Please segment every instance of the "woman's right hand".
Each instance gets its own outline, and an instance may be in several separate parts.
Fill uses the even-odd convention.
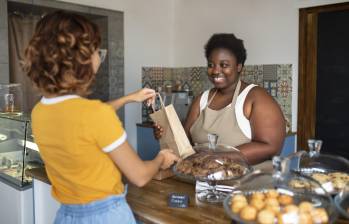
[[[148,106],[152,105],[155,101],[155,99],[156,95],[155,90],[148,88],[143,88],[139,90],[130,94],[129,95],[133,101],[137,102],[141,102],[146,101],[147,106]]]
[[[173,150],[169,149],[163,149],[159,152],[158,156],[163,156],[163,161],[160,167],[162,169],[166,169],[170,167],[175,162],[179,160],[179,157],[175,154],[174,154]]]
[[[158,140],[163,136],[164,132],[163,128],[159,125],[156,123],[154,123],[153,128],[154,137]]]

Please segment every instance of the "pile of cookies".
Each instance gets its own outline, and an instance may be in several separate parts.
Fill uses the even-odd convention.
[[[294,201],[292,196],[286,194],[282,194],[273,189],[271,189],[265,192],[255,192],[247,196],[240,194],[233,195],[231,199],[231,211],[242,220],[245,222],[253,222],[261,224],[272,224],[277,223],[284,224],[305,223],[303,224],[312,223],[317,224],[328,223],[329,219],[327,212],[324,208],[315,208],[311,202],[303,201],[297,204]]]
[[[219,157],[219,156],[206,153],[197,153],[183,160],[177,164],[176,168],[177,172],[181,173],[185,175],[189,175],[197,177],[206,177],[211,174],[215,174],[215,173],[219,174],[220,179],[225,179],[235,177],[239,177],[243,175],[245,171],[245,168],[239,164],[236,163],[232,158],[226,157]]]
[[[313,173],[309,175],[311,177],[317,181],[323,186],[327,186],[324,188],[331,193],[334,192],[338,192],[344,188],[349,181],[349,175],[345,173],[341,172],[333,172],[329,173]],[[301,180],[293,180],[290,182],[290,186],[294,188],[302,188],[311,189],[312,187],[308,182]]]
[[[345,187],[345,186],[349,181],[349,175],[345,173],[341,172],[333,172],[331,173],[315,173],[311,174],[311,177],[318,181],[320,184],[324,184],[330,182],[331,182],[335,191],[339,191]]]

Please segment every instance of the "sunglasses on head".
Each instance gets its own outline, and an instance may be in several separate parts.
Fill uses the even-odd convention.
[[[100,59],[101,63],[105,60],[107,53],[107,49],[99,49],[98,52]]]

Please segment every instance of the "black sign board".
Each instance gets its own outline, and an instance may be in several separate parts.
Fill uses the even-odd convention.
[[[169,207],[180,208],[184,208],[188,207],[189,203],[189,196],[185,194],[179,193],[170,193],[168,199],[168,205]]]

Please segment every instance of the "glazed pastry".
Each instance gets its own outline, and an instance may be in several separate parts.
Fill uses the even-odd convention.
[[[268,206],[279,206],[279,203],[277,198],[267,198],[265,201],[265,205]]]
[[[239,201],[245,201],[247,204],[247,200],[245,196],[240,194],[237,194],[233,196],[231,200],[232,202]]]
[[[265,195],[263,193],[259,192],[256,192],[252,194],[252,199],[256,199],[263,200],[265,199]]]
[[[240,212],[240,218],[246,221],[254,221],[256,219],[257,213],[257,209],[252,206],[245,206]]]
[[[299,207],[293,204],[290,205],[288,205],[283,208],[285,214],[286,213],[298,213],[299,208],[297,208]]]
[[[287,195],[280,195],[278,198],[279,203],[282,205],[288,205],[293,203],[293,198],[291,196]]]
[[[277,224],[293,224],[298,223],[298,214],[294,214],[290,215],[290,214],[279,213],[277,216]]]
[[[323,208],[315,208],[311,213],[312,218],[314,223],[327,223],[329,222],[329,218],[325,209]]]
[[[250,202],[250,205],[254,207],[258,210],[261,210],[265,205],[264,201],[262,199],[252,198]]]
[[[280,206],[276,205],[271,205],[273,206],[270,205],[266,205],[264,209],[268,210],[274,213],[275,214],[276,214],[280,213],[281,209]]]
[[[299,212],[302,213],[310,213],[313,209],[313,204],[309,202],[305,201],[304,201],[300,203],[298,207],[299,207]]]
[[[263,209],[265,210],[261,210],[258,214],[257,219],[258,223],[263,224],[274,224],[275,220],[275,214],[271,211],[267,209]]]
[[[280,195],[279,194],[276,190],[272,189],[270,190],[268,190],[266,194],[267,197],[272,198],[276,198]]]
[[[310,214],[306,212],[300,212],[299,215],[298,223],[301,224],[313,224],[313,222],[312,218]]]
[[[231,209],[233,213],[239,213],[242,209],[248,205],[247,202],[247,201],[240,200],[238,201],[233,201],[231,205]]]

